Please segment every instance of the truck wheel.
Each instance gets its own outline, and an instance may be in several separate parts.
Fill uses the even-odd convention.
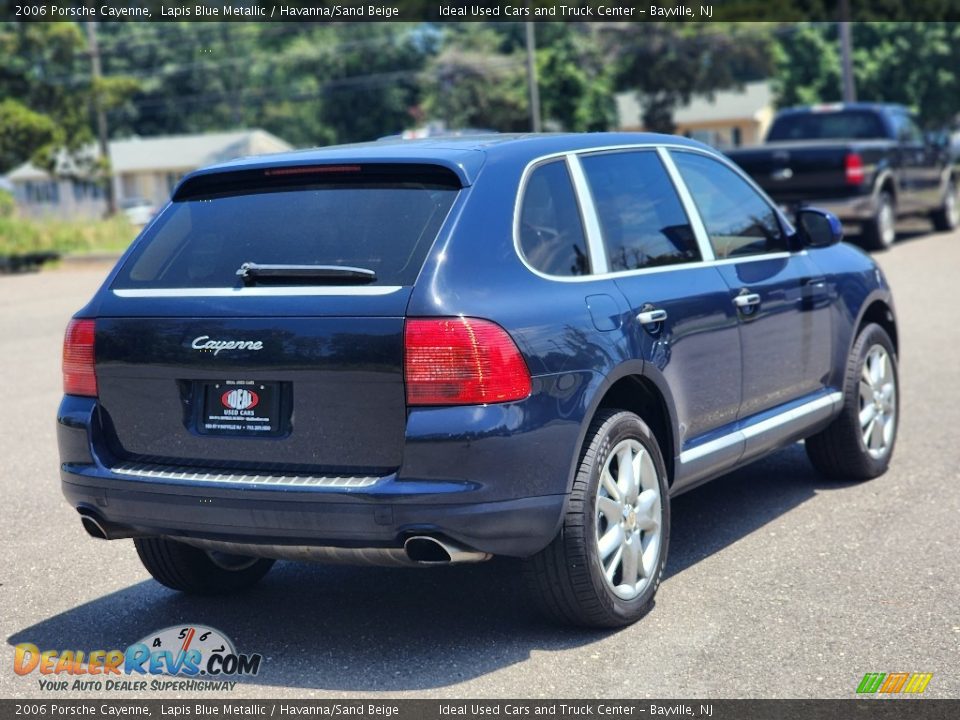
[[[866,250],[885,250],[892,246],[896,238],[896,212],[893,197],[888,191],[881,191],[878,197],[877,208],[873,218],[863,224],[862,229],[862,242]]]
[[[957,198],[957,188],[955,183],[952,179],[948,184],[942,205],[938,209],[931,213],[931,221],[934,227],[937,231],[946,232],[954,230],[960,223],[960,205]]]
[[[558,535],[547,548],[525,561],[525,574],[536,603],[548,616],[563,623],[598,628],[625,626],[638,620],[650,610],[665,566],[670,524],[665,465],[655,438],[648,426],[635,414],[617,409],[600,412],[590,426],[563,522]]]
[[[142,564],[157,581],[169,588],[190,594],[208,595],[229,593],[250,587],[259,581],[272,567],[274,560],[209,552],[178,542],[163,538],[136,538],[134,543]]]
[[[841,413],[825,430],[807,439],[805,443],[808,456],[819,473],[838,480],[867,480],[883,474],[889,465],[895,443],[898,423],[898,374],[896,356],[891,340],[885,330],[877,324],[869,324],[862,331],[853,346],[847,365],[843,406]]]

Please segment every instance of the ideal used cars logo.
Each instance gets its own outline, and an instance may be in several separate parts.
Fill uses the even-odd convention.
[[[257,393],[253,391],[241,388],[237,388],[228,391],[222,394],[221,398],[221,402],[224,407],[235,410],[245,410],[254,408],[259,402],[259,397]]]
[[[47,691],[86,690],[130,691],[159,690],[232,690],[236,684],[233,679],[239,676],[256,676],[260,670],[263,655],[238,653],[231,639],[216,629],[199,625],[168,627],[146,637],[122,650],[42,650],[33,643],[20,643],[14,647],[14,670],[17,675],[27,676],[38,672],[40,689]],[[162,679],[172,677],[179,680]]]

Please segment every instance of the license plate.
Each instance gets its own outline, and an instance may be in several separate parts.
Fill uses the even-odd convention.
[[[280,434],[280,384],[247,380],[227,380],[200,383],[200,395],[203,399],[202,413],[197,428],[202,434],[253,436],[270,436]]]

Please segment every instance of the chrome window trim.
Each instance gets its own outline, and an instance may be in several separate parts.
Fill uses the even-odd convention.
[[[591,275],[595,274],[602,275],[609,273],[608,259],[594,199],[577,153],[570,153],[565,156],[568,169],[572,182],[575,195],[579,206],[591,263]]]
[[[616,271],[577,276],[560,276],[544,273],[533,267],[526,259],[521,249],[519,239],[519,224],[520,208],[530,175],[538,165],[557,159],[567,159],[569,169],[571,156],[575,157],[578,165],[580,156],[591,154],[620,151],[652,149],[669,153],[675,150],[700,154],[718,161],[728,167],[755,189],[777,216],[785,232],[789,235],[795,232],[793,226],[759,186],[734,163],[718,153],[675,143],[644,143],[613,145],[554,152],[537,157],[528,162],[523,170],[514,201],[513,242],[515,253],[525,268],[536,276],[550,281],[566,283],[594,282],[641,275],[781,259],[808,254],[806,249],[795,252],[785,251],[777,253],[752,255],[718,260],[714,259],[632,270]],[[587,208],[593,210],[593,217],[589,222],[599,228],[599,224],[589,187],[585,188],[586,198],[582,197],[578,186],[574,182],[574,189],[581,212],[581,217],[589,246],[591,242],[585,215]],[[680,183],[676,185],[678,196],[682,186],[693,204],[691,222],[699,224],[710,247],[710,257],[715,257],[700,214],[686,185],[677,172]],[[592,262],[594,249],[588,247]]]
[[[222,287],[202,288],[155,288],[113,289],[112,291],[117,297],[128,298],[201,297],[225,297],[304,296],[383,296],[398,292],[403,286],[362,286],[354,287],[332,286],[317,287],[299,286],[287,287],[255,287],[233,288]]]
[[[711,262],[717,259],[698,208],[695,203],[687,185],[680,173],[669,151],[664,147],[657,147],[657,153],[673,184],[693,230],[703,262]]]
[[[839,392],[833,392],[768,418],[682,452],[680,456],[680,464],[687,464],[717,452],[737,443],[742,442],[801,419],[813,413],[828,407],[837,407],[843,400],[843,394]]]

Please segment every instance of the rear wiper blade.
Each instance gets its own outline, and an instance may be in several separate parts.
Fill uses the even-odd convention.
[[[246,285],[261,283],[282,283],[288,281],[300,281],[322,283],[370,283],[377,279],[376,273],[370,269],[357,267],[332,265],[261,264],[250,262],[242,263],[236,273]]]

